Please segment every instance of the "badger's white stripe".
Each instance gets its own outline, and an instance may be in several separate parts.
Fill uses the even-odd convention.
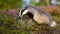
[[[21,9],[19,13],[20,18],[21,16],[21,11],[24,9]]]
[[[56,22],[53,21],[50,26],[53,27],[57,25]]]
[[[22,14],[22,16],[28,12],[28,10],[25,10]]]

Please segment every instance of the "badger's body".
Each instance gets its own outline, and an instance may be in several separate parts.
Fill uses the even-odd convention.
[[[45,23],[48,24],[48,25],[54,27],[52,26],[56,26],[56,23],[52,20],[51,16],[47,13],[34,7],[32,6],[28,6],[26,7],[20,11],[19,16],[27,15],[27,16],[35,21],[39,24]]]

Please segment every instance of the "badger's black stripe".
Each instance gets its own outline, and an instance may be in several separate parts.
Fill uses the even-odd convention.
[[[26,9],[22,9],[21,12],[21,16],[22,14]]]
[[[24,7],[21,11],[21,16],[22,14],[22,13],[29,7],[28,6]]]

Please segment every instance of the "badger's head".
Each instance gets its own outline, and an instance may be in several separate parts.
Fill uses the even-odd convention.
[[[33,12],[32,10],[34,9],[30,6],[25,6],[27,7],[22,8],[19,13],[19,15],[22,19],[23,16],[27,16],[29,18],[33,19],[33,15],[34,17]]]

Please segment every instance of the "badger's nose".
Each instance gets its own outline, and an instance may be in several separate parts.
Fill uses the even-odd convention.
[[[17,19],[21,19],[20,20],[22,19],[20,13],[17,14]]]

